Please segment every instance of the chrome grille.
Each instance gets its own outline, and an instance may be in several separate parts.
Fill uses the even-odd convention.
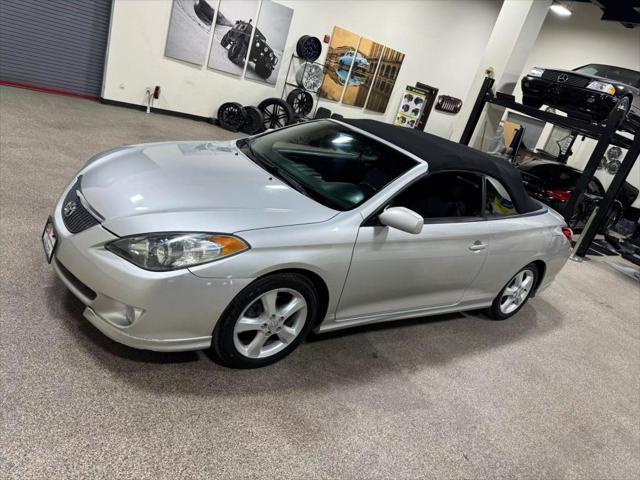
[[[83,205],[78,195],[81,187],[81,176],[76,182],[70,190],[65,198],[61,208],[61,214],[66,228],[72,233],[78,233],[87,229],[100,223]]]
[[[589,79],[582,76],[569,73],[550,70],[545,70],[542,76],[543,79],[551,81],[558,83],[562,85],[572,86],[581,88],[585,88],[590,83]]]

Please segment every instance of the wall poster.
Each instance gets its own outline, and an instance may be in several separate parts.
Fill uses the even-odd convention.
[[[380,61],[384,46],[369,39],[361,38],[359,45],[353,59],[353,66],[345,91],[343,98],[342,103],[359,107],[363,107],[367,97]]]
[[[220,0],[219,8],[207,67],[239,76],[243,73],[257,13],[258,0]]]
[[[386,111],[387,106],[397,78],[405,56],[404,54],[390,48],[386,47],[383,52],[378,71],[373,81],[373,84],[365,107],[366,109],[382,113]]]
[[[351,32],[336,26],[334,27],[325,62],[325,72],[323,84],[319,92],[320,97],[338,102],[340,101],[350,72],[351,66],[354,61],[357,47],[360,40],[359,36]]]
[[[173,2],[165,49],[165,56],[202,66],[204,63],[209,42],[213,18],[215,14],[215,9],[213,5],[218,0],[174,0]]]
[[[281,64],[294,9],[283,6],[271,0],[263,0],[261,6],[253,42],[245,77],[261,81],[275,86]]]

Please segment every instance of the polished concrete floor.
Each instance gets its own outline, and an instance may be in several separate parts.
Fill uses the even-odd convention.
[[[233,136],[207,124],[102,105],[88,101],[0,87],[1,180],[0,463],[0,478],[141,478],[158,479],[191,478],[410,479],[474,478],[632,479],[640,472],[640,287],[602,262],[569,263],[552,286],[509,321],[495,323],[480,315],[460,314],[380,326],[312,339],[281,363],[265,369],[240,372],[219,367],[205,353],[163,354],[132,350],[108,340],[82,318],[82,305],[65,289],[43,257],[39,234],[56,198],[85,160],[95,153],[122,144],[178,139],[214,139]]]

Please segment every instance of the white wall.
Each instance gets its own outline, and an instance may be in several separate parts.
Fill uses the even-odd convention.
[[[570,7],[573,13],[570,17],[561,17],[549,11],[534,47],[529,56],[523,75],[527,73],[533,66],[572,69],[588,63],[597,63],[610,64],[635,70],[640,70],[640,28],[629,29],[617,22],[601,21],[602,11],[594,4],[571,3]],[[568,164],[580,169],[584,168],[596,144],[595,140],[578,138],[573,148],[574,154],[570,157]],[[637,161],[628,178],[628,182],[640,189],[640,162]],[[614,177],[600,169],[596,174],[606,188]],[[521,88],[517,87],[515,96],[521,101]],[[640,197],[633,205],[640,208]]]
[[[389,46],[406,54],[405,60],[385,115],[324,101],[320,104],[349,117],[368,117],[390,121],[394,118],[404,86],[419,81],[440,88],[440,93],[463,98],[467,93],[502,3],[498,0],[408,0],[367,1],[327,0],[282,0],[278,2],[295,10],[278,82],[275,88],[249,80],[243,80],[202,67],[196,67],[163,56],[171,9],[171,0],[114,0],[103,95],[107,99],[143,104],[146,87],[159,84],[162,88],[161,98],[155,103],[156,107],[204,116],[214,116],[220,104],[229,101],[237,101],[246,105],[255,105],[266,97],[280,97],[289,56],[295,48],[295,43],[302,34],[310,34],[321,38],[336,25]],[[449,135],[454,116],[433,110],[425,130],[445,137]]]

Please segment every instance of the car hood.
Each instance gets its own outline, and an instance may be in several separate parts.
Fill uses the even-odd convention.
[[[81,172],[81,189],[87,204],[104,218],[103,226],[119,236],[162,231],[207,231],[230,233],[245,230],[326,221],[338,213],[305,196],[274,177],[253,162],[237,149],[234,142],[175,142],[132,146],[112,151],[93,159]]]

